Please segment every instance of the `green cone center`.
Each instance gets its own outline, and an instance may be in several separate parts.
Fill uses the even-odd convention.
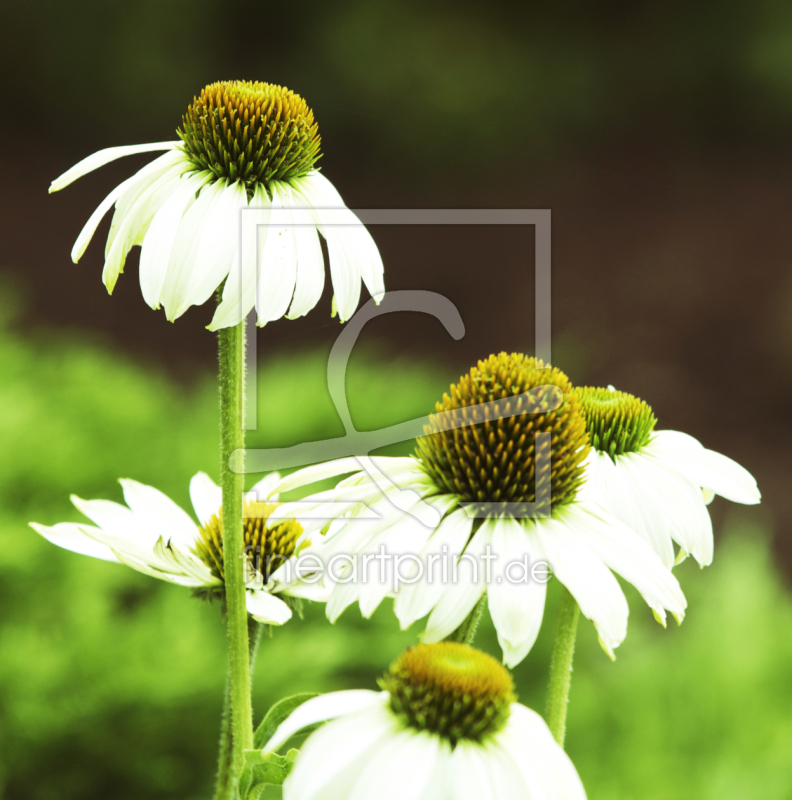
[[[435,644],[422,644],[409,649],[393,663],[381,682],[382,688],[389,692],[390,709],[408,726],[440,735],[455,745],[461,738],[478,741],[501,730],[508,720],[510,705],[515,699],[512,677],[498,661],[487,654],[461,643],[442,642]]]
[[[295,520],[274,520],[271,526],[267,524],[270,517],[276,508],[277,504],[247,501],[243,511],[243,536],[246,556],[251,567],[262,576],[264,583],[268,581],[270,574],[274,571],[293,555],[299,538],[303,532],[302,526]],[[200,528],[200,535],[195,548],[196,555],[207,565],[216,577],[224,579],[223,563],[222,518],[222,508],[205,526]]]
[[[575,390],[585,421],[592,447],[598,451],[606,453],[613,459],[619,455],[632,452],[639,452],[649,441],[657,420],[650,406],[642,400],[630,394],[612,389],[595,387],[582,387]]]
[[[189,107],[182,119],[182,126],[177,132],[183,142],[185,151],[196,170],[211,172],[217,180],[242,181],[251,196],[257,184],[267,188],[272,181],[290,182],[304,176],[313,169],[320,156],[320,139],[312,111],[301,96],[283,87],[267,83],[246,81],[222,81],[206,86]]]
[[[585,424],[568,378],[564,373],[538,359],[515,353],[500,353],[480,362],[443,396],[417,444],[417,454],[440,489],[455,494],[464,502],[508,503],[534,503],[538,498],[557,507],[573,500],[583,480],[583,462],[590,449]],[[483,405],[500,400],[496,407]]]

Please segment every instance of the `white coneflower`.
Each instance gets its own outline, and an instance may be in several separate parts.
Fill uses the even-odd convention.
[[[71,551],[108,561],[119,562],[150,576],[211,594],[223,594],[223,566],[221,504],[221,489],[204,473],[198,473],[191,480],[190,493],[198,524],[185,511],[159,490],[132,480],[120,480],[127,506],[105,500],[84,500],[72,495],[73,504],[95,525],[63,522],[51,527],[30,523],[37,532],[54,544]],[[246,597],[248,612],[260,622],[280,625],[289,620],[292,614],[289,605],[272,593],[268,584],[270,573],[294,557],[302,534],[302,527],[294,520],[268,523],[268,519],[277,506],[277,496],[272,497],[272,489],[279,476],[274,472],[261,481],[248,493],[244,509],[244,530],[245,552],[253,579],[249,583]],[[323,599],[320,590],[307,586],[301,591],[295,585],[291,593],[304,597]],[[270,495],[268,502],[260,502],[258,498]]]
[[[419,579],[399,587],[393,609],[404,628],[429,613],[424,641],[433,642],[447,637],[467,618],[485,592],[507,665],[522,661],[536,639],[543,616],[547,586],[533,574],[512,582],[509,564],[545,562],[576,599],[584,615],[594,622],[605,650],[611,655],[627,634],[628,604],[612,570],[634,585],[664,624],[666,608],[681,619],[687,604],[676,579],[641,537],[597,504],[579,496],[589,444],[585,423],[568,378],[559,370],[522,354],[501,354],[480,362],[443,396],[412,458],[375,458],[376,467],[393,487],[385,492],[367,471],[357,472],[332,490],[283,508],[282,513],[296,516],[307,529],[319,528],[343,508],[348,522],[311,551],[326,565],[336,556],[357,555],[356,564],[342,565],[326,609],[331,621],[356,600],[367,617],[394,588],[395,555],[416,555],[425,567]],[[282,480],[277,487],[280,492],[359,467],[352,458],[300,470]],[[479,570],[467,565],[449,580],[437,563],[462,554],[479,564]],[[421,502],[434,508],[440,521],[435,527],[425,525],[404,508],[406,499],[415,510]],[[384,546],[389,555],[385,579],[377,578],[377,558]],[[360,563],[372,565],[364,575],[348,578]],[[483,560],[495,560],[496,569],[487,576]],[[355,518],[366,507],[379,519]],[[550,513],[535,513],[543,497]],[[389,498],[401,490],[400,509]]]
[[[300,706],[281,724],[263,750],[270,753],[303,728],[330,719],[307,739],[283,788],[283,800],[458,800],[490,798],[521,800],[526,797],[547,800],[585,800],[585,792],[574,766],[539,715],[515,701],[511,676],[495,659],[462,643],[443,643],[410,648],[391,667],[381,683],[384,692],[357,690],[336,692],[311,699]]]
[[[713,556],[713,530],[706,504],[717,494],[738,503],[757,504],[761,498],[755,479],[741,466],[727,457],[705,448],[693,437],[677,431],[654,431],[656,419],[649,405],[639,398],[612,388],[583,387],[576,389],[592,444],[586,463],[585,495],[599,502],[643,537],[670,567],[675,561],[673,541],[681,547],[677,560],[690,554],[703,566],[711,563]]]
[[[359,301],[361,277],[375,299],[384,293],[382,260],[370,234],[343,202],[332,183],[315,169],[321,139],[311,110],[301,97],[286,88],[261,82],[223,81],[206,86],[184,114],[178,141],[108,148],[87,157],[51,183],[50,192],[58,191],[85,174],[121,156],[160,150],[167,151],[115,188],[93,213],[75,242],[71,257],[76,264],[86,249],[101,219],[114,204],[115,211],[106,247],[103,281],[111,294],[132,246],[141,245],[140,282],[144,300],[153,308],[164,307],[168,320],[175,320],[191,306],[205,303],[225,280],[222,300],[209,327],[213,330],[238,324],[255,305],[259,326],[284,316],[295,319],[315,307],[324,288],[324,265],[318,232],[327,240],[335,308],[343,321],[353,314]],[[256,208],[257,244],[246,257],[240,253],[240,218],[244,208]]]

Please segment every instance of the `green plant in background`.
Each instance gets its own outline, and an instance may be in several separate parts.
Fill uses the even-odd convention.
[[[120,500],[119,474],[157,485],[186,507],[188,479],[198,466],[212,473],[216,460],[216,390],[208,376],[188,390],[123,358],[87,336],[42,330],[20,337],[4,328],[0,340],[4,379],[0,385],[0,661],[0,757],[4,798],[204,798],[214,770],[214,747],[224,671],[223,633],[213,606],[192,601],[186,593],[128,570],[53,548],[26,528],[28,518],[50,523],[77,516],[68,501],[68,492]],[[692,610],[681,628],[663,633],[646,614],[631,618],[631,633],[613,665],[604,660],[594,634],[584,629],[579,636],[567,746],[591,798],[598,800],[688,800],[693,797],[734,800],[785,800],[790,783],[792,635],[792,601],[769,555],[767,530],[754,515],[731,518],[719,547],[717,568],[703,572],[688,561],[678,568]],[[414,631],[398,632],[386,603],[368,622],[350,611],[331,629],[320,607],[307,605],[304,618],[280,629],[266,643],[270,655],[266,680],[254,680],[254,712],[259,714],[279,698],[306,690],[329,691],[374,685],[384,666],[414,640]],[[273,426],[249,437],[258,446],[282,446],[343,433],[325,386],[325,351],[271,359],[260,369],[259,414]],[[443,369],[356,354],[349,371],[349,398],[358,427],[381,427],[422,413],[444,387]],[[541,708],[553,630],[545,625],[531,653],[514,671],[516,693],[523,704]],[[479,629],[478,645],[492,654],[499,650],[494,630],[485,617]],[[556,614],[558,587],[550,581],[547,614]]]

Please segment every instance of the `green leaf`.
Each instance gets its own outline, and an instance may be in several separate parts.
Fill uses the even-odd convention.
[[[299,753],[297,749],[292,748],[283,756],[273,753],[263,754],[261,750],[244,750],[244,765],[239,780],[239,797],[245,800],[258,800],[267,785],[281,785],[289,774]]]
[[[280,724],[298,707],[311,698],[316,697],[317,693],[306,692],[297,694],[280,700],[271,707],[256,731],[254,737],[254,747],[258,749],[262,748],[272,736]]]

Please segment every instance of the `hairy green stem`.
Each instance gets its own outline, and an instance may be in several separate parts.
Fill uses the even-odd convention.
[[[231,689],[230,676],[227,676],[224,694],[224,700],[221,719],[220,746],[218,757],[218,768],[215,787],[214,800],[229,800],[232,785],[231,778],[232,751],[231,716]],[[263,625],[252,618],[248,616],[249,665],[251,680],[253,675]]]
[[[563,747],[566,729],[566,721],[576,634],[579,615],[579,607],[576,601],[566,587],[562,587],[562,591],[554,646],[551,660],[546,709],[546,721],[556,741]]]
[[[223,554],[228,641],[233,763],[236,772],[241,768],[244,750],[253,748],[253,737],[247,617],[245,591],[245,570],[242,510],[244,483],[244,474],[230,470],[229,460],[233,452],[244,449],[243,404],[245,321],[235,326],[221,329],[219,333],[221,444],[221,466]]]
[[[486,602],[486,593],[484,593],[466,618],[462,623],[448,638],[449,641],[454,641],[470,645],[474,639]]]

